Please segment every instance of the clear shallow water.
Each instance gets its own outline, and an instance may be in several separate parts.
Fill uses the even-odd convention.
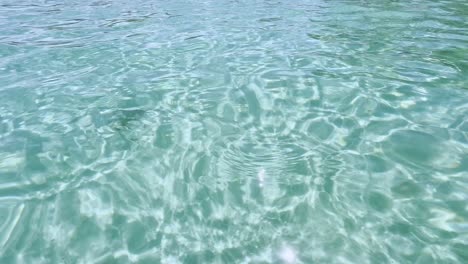
[[[0,263],[460,263],[468,263],[468,5],[463,1],[249,1],[69,1],[2,1],[0,7]]]

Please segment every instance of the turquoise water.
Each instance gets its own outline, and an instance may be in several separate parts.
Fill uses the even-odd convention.
[[[228,0],[179,1],[22,1],[2,0],[0,6],[0,263],[383,263],[468,263],[468,4],[465,0],[439,1],[290,1]]]

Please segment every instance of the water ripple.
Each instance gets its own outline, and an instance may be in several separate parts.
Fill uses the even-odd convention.
[[[468,258],[467,221],[468,122],[466,4],[462,1],[365,2],[289,1],[87,1],[20,3],[7,0],[0,5],[0,176],[0,262],[5,263],[434,263],[466,263]]]

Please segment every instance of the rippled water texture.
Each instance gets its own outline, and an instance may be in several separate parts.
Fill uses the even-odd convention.
[[[325,0],[271,1],[250,0],[154,1],[63,1],[1,0],[0,15],[0,263],[435,263],[468,263],[468,5],[466,0],[436,1],[329,1]]]

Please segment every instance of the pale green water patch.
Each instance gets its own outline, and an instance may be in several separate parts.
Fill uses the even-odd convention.
[[[468,118],[468,6],[462,1],[365,2],[361,1],[115,1],[22,2],[2,1],[0,8],[0,213],[0,263],[468,263]]]

